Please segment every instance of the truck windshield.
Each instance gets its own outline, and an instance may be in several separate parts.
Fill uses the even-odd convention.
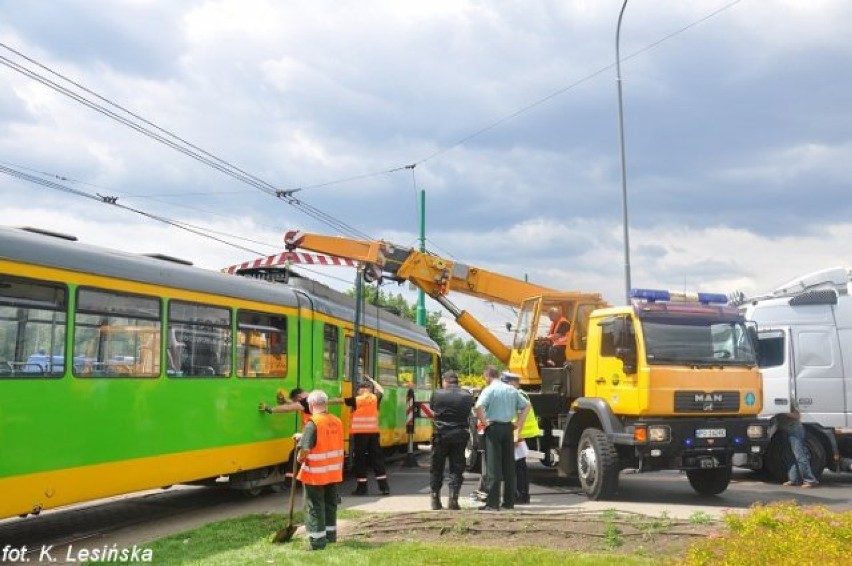
[[[756,365],[756,358],[753,346],[742,321],[723,321],[697,316],[680,316],[643,317],[641,321],[645,343],[647,362],[651,364],[726,365]]]

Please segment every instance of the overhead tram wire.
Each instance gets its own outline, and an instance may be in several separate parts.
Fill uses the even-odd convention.
[[[52,89],[91,109],[120,123],[144,135],[263,192],[283,200],[313,218],[338,230],[363,237],[365,233],[291,195],[301,189],[282,190],[269,183],[210,153],[111,101],[3,43],[0,42],[1,47],[11,52],[99,99],[126,113],[144,124],[148,124],[166,136],[160,134],[87,98],[52,80],[0,54],[0,63],[15,71]]]
[[[0,173],[36,184],[55,190],[86,198],[132,212],[184,230],[248,252],[263,255],[261,252],[218,238],[184,223],[117,203],[119,197],[99,195],[95,195],[48,180],[44,179],[0,165]]]
[[[233,219],[233,215],[228,215],[200,208],[178,203],[173,203],[162,200],[153,195],[144,196],[140,195],[131,195],[123,194],[103,185],[99,185],[76,179],[61,174],[48,172],[14,163],[7,162],[0,160],[0,165],[6,165],[13,168],[22,169],[36,173],[51,180],[55,180],[86,185],[98,189],[106,190],[119,195],[119,197],[125,200],[142,198],[146,198],[152,201],[159,202],[168,206],[182,208],[198,212],[205,214],[229,219]],[[279,248],[281,245],[261,242],[248,238],[231,234],[221,233],[233,238],[274,248]],[[230,194],[230,192],[222,193],[184,193],[184,195],[191,194],[205,195],[218,194]],[[266,226],[271,230],[279,230],[278,227]],[[211,230],[212,234],[218,232]],[[209,230],[206,227],[202,229]]]
[[[254,180],[262,185],[255,187],[265,192],[273,191],[274,196],[280,198],[284,195],[289,195],[288,204],[301,209],[306,214],[328,225],[327,221],[313,215],[320,210],[292,196],[293,192],[324,187],[400,171],[429,161],[491,130],[613,68],[616,63],[612,63],[508,115],[409,165],[389,169],[301,187],[287,191],[282,191],[258,178]],[[194,145],[152,123],[92,91],[5,44],[0,42],[1,47],[36,65],[142,121],[151,125],[190,147]],[[729,9],[743,0],[734,0],[703,17],[626,56],[622,60],[627,61],[696,26]],[[52,86],[45,81],[56,84],[26,69],[4,57],[0,56],[1,63],[70,97],[101,113],[110,112],[95,104],[58,86]],[[163,140],[162,142],[192,157],[240,180],[254,186],[249,179],[238,176],[235,171],[254,177],[237,167],[199,148],[199,152],[204,153],[223,164],[233,167],[233,171],[208,163],[197,154]],[[345,232],[363,237],[367,235],[335,219],[342,227],[332,226]],[[157,135],[128,121],[128,126],[160,142]],[[125,122],[116,116],[117,121]]]
[[[43,186],[48,188],[119,208],[180,229],[234,248],[261,256],[268,256],[269,254],[256,250],[210,235],[217,234],[274,248],[279,246],[252,240],[242,237],[213,230],[209,228],[176,220],[163,216],[155,214],[117,203],[119,197],[91,194],[81,190],[66,186],[51,180],[45,179],[4,166],[0,164],[0,173],[22,180]],[[300,265],[299,269],[348,284],[352,282],[345,279],[326,274]]]
[[[545,96],[471,133],[460,138],[456,141],[408,165],[382,171],[316,184],[303,186],[300,190],[306,190],[328,186],[371,177],[415,167],[423,164],[466,143],[471,140],[545,103],[614,68],[617,64],[613,62],[583,77],[564,87],[560,88]],[[731,8],[743,0],[734,0],[727,4],[692,22],[672,32],[636,51],[622,58],[622,62],[630,60],[646,52]]]

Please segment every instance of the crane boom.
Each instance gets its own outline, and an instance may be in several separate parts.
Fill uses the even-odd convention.
[[[401,247],[384,241],[370,241],[296,232],[289,232],[284,236],[288,249],[299,248],[363,262],[381,270],[383,276],[400,281],[409,281],[435,299],[453,291],[477,297],[489,301],[516,307],[529,297],[558,293],[557,290],[419,251],[412,248]]]
[[[451,291],[480,298],[491,302],[518,307],[532,297],[546,298],[564,305],[563,312],[573,313],[579,304],[605,305],[598,293],[563,292],[409,248],[382,241],[361,240],[293,231],[285,233],[284,241],[289,251],[297,248],[362,262],[366,267],[366,273],[375,278],[384,277],[398,281],[409,281],[438,302],[452,314],[458,324],[502,363],[509,365],[513,351],[468,312],[460,309],[445,297]],[[521,362],[523,375],[538,377],[531,355],[526,354]]]

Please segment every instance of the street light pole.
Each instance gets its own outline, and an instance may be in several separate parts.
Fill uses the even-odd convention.
[[[628,210],[626,166],[623,115],[623,107],[622,84],[620,64],[620,32],[623,16],[628,0],[624,0],[618,19],[616,35],[616,63],[619,117],[619,133],[621,166],[622,190],[623,229],[624,249],[624,258],[625,288],[626,304],[630,305],[631,297],[631,279],[630,256]]]

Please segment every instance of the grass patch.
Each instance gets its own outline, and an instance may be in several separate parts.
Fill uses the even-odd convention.
[[[613,549],[622,546],[624,542],[621,531],[614,521],[618,517],[616,509],[608,509],[602,514],[604,525],[604,544],[606,548]]]
[[[667,532],[672,526],[673,522],[668,512],[663,511],[659,517],[639,516],[633,519],[632,523],[635,528],[642,533],[643,539],[647,541],[652,541],[655,536]]]
[[[690,524],[697,525],[708,525],[714,523],[715,521],[714,517],[708,513],[701,511],[697,511],[690,516],[689,519]]]
[[[580,554],[545,548],[516,547],[510,548],[490,548],[453,545],[428,544],[412,540],[388,543],[372,543],[342,540],[319,552],[305,551],[306,540],[301,536],[286,544],[269,543],[271,533],[283,525],[284,518],[280,515],[250,515],[244,517],[213,523],[197,529],[164,538],[144,545],[153,551],[153,564],[218,566],[283,564],[292,565],[339,565],[344,566],[402,564],[414,566],[461,564],[468,566],[516,566],[520,564],[560,564],[569,563],[581,566],[604,565],[622,566],[645,565],[652,563],[648,557],[605,554]],[[364,513],[340,512],[340,518],[356,518]],[[455,530],[465,530],[466,526],[462,520],[451,527]]]
[[[724,517],[728,532],[715,537],[697,542],[689,550],[682,564],[689,566],[698,566],[722,564],[735,564],[743,566],[762,566],[768,564],[775,566],[812,564],[819,565],[849,564],[852,547],[852,511],[833,512],[821,506],[800,507],[791,501],[753,507],[746,515],[729,514]]]

